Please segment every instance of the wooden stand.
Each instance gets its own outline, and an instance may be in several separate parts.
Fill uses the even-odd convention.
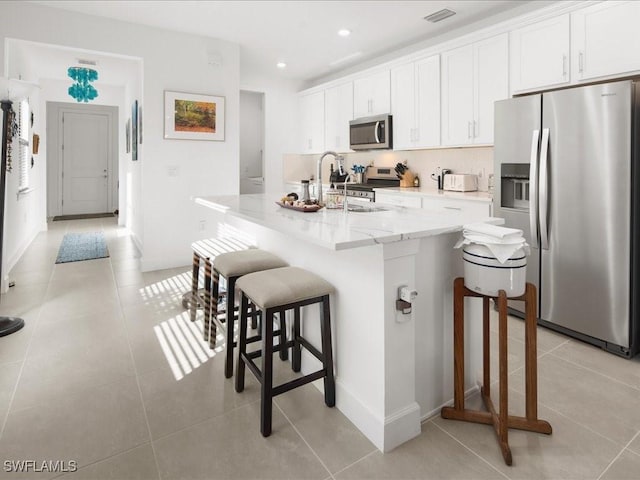
[[[465,287],[463,277],[454,280],[454,407],[442,407],[441,414],[442,418],[493,425],[506,465],[512,465],[512,456],[508,441],[508,428],[512,428],[546,434],[552,434],[552,426],[546,421],[537,418],[537,389],[536,290],[534,285],[527,283],[524,295],[511,299],[525,301],[525,347],[526,417],[508,415],[507,313],[507,297],[504,290],[500,290],[497,299],[499,314],[499,412],[496,411],[490,396],[490,340],[489,301],[491,297],[477,293]],[[483,298],[483,384],[480,392],[488,412],[464,409],[464,299],[467,296]]]

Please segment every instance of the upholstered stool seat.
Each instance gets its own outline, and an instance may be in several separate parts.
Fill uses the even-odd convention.
[[[269,252],[257,248],[223,253],[214,258],[212,270],[211,303],[208,307],[211,311],[211,318],[213,323],[209,337],[210,347],[214,348],[216,344],[217,327],[224,331],[226,340],[225,378],[230,378],[233,374],[233,348],[235,344],[234,337],[235,303],[235,289],[237,280],[247,274],[284,267],[288,265],[284,260]],[[227,282],[227,306],[224,315],[219,315],[217,310],[219,289],[219,276],[226,278]],[[282,342],[286,340],[286,332],[282,321],[279,332]],[[254,307],[253,316],[255,322],[256,312]]]
[[[261,383],[261,434],[266,437],[270,435],[272,423],[272,400],[274,396],[324,377],[325,404],[330,407],[335,406],[335,383],[333,369],[333,363],[329,298],[335,288],[327,281],[315,274],[297,267],[285,267],[248,274],[240,278],[236,284],[241,294],[240,316],[239,351],[236,379],[236,391],[241,392],[244,388],[244,374],[246,365]],[[273,386],[273,352],[293,347],[292,362],[292,369],[299,373],[301,366],[301,347],[305,347],[313,355],[322,362],[322,369],[277,386]],[[321,350],[317,349],[300,335],[301,307],[317,303],[320,305]],[[281,318],[286,310],[294,310],[293,334],[291,341],[281,341],[277,346],[273,346],[273,331],[274,313],[280,312]],[[263,315],[260,337],[247,338],[247,322],[249,311],[249,300],[262,311]],[[255,341],[261,341],[261,350],[247,352],[247,345]],[[262,369],[258,367],[253,359],[261,357]]]

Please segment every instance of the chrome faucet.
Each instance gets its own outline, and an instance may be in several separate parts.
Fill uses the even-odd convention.
[[[331,155],[335,158],[340,167],[342,165],[343,157],[335,152],[331,151],[327,151],[322,154],[317,163],[317,176],[316,180],[317,190],[317,197],[318,203],[322,204],[322,161],[326,156]]]
[[[345,179],[344,182],[344,192],[343,205],[343,209],[344,213],[348,213],[347,187],[347,183],[350,181],[353,174],[348,174]]]

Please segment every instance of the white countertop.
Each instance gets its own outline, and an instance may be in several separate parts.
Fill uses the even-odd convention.
[[[368,212],[349,212],[345,214],[342,209],[334,210],[324,208],[316,212],[301,212],[281,207],[275,203],[280,199],[267,194],[252,194],[248,195],[195,197],[196,203],[223,213],[244,219],[287,235],[333,250],[340,250],[384,243],[388,243],[460,231],[464,224],[482,221],[501,224],[503,219],[470,217],[461,213],[436,213],[414,208],[385,206],[386,211]]]
[[[376,188],[375,191],[381,193],[415,195],[425,197],[431,197],[449,199],[454,199],[467,200],[490,203],[494,200],[490,193],[482,191],[466,192],[444,191],[431,186],[422,186],[420,187],[394,187]]]

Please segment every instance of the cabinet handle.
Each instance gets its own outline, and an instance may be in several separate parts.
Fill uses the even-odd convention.
[[[469,121],[468,124],[468,139],[472,138],[471,137],[471,121]]]
[[[475,119],[473,122],[473,137],[476,138],[478,136],[476,130],[476,125],[477,123]]]
[[[310,138],[308,141],[308,148],[311,149],[312,147],[312,141]]]
[[[583,73],[583,53],[581,52],[579,52],[578,61],[579,59],[579,73]]]
[[[567,56],[565,55],[563,55],[563,78],[565,78],[566,80],[567,72],[566,66]]]
[[[460,211],[463,209],[459,207],[455,207],[445,206],[442,208],[450,210],[455,210]]]

